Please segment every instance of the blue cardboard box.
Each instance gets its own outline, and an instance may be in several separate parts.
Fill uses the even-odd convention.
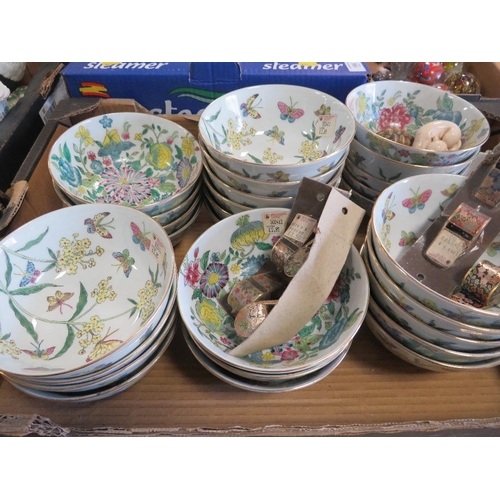
[[[366,82],[369,69],[365,63],[333,62],[300,63],[288,62],[101,62],[69,62],[61,72],[70,97],[128,98],[133,99],[153,113],[160,114],[200,114],[207,104],[223,94],[239,88],[263,84],[289,84],[309,87],[325,92],[344,102],[347,95],[352,89]]]

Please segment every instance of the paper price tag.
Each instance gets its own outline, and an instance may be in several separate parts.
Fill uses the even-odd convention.
[[[151,253],[154,255],[160,265],[161,265],[165,262],[166,256],[166,250],[163,244],[159,238],[157,237],[155,233],[153,233],[152,236],[152,242],[150,248]]]
[[[288,216],[288,212],[267,212],[262,215],[262,220],[264,227],[264,231],[268,234],[274,235],[277,234],[282,234],[284,230]]]
[[[322,137],[327,136],[327,137],[335,135],[336,121],[336,115],[320,115],[318,118],[318,122],[316,130],[316,135]]]
[[[302,246],[309,238],[313,232],[318,220],[303,214],[297,214],[287,230],[285,236],[293,241],[299,242]]]

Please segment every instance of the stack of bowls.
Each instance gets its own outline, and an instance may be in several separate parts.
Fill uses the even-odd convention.
[[[13,385],[25,393],[42,399],[71,402],[92,401],[117,394],[139,380],[161,356],[172,340],[178,315],[176,301],[177,278],[173,247],[162,227],[150,217],[132,208],[95,203],[64,208],[37,218],[8,235],[0,244],[0,307],[2,314],[0,329],[0,373]]]
[[[263,218],[271,209],[251,209],[242,214],[231,215],[217,223],[200,236],[187,253],[179,270],[178,285],[178,305],[186,341],[193,354],[204,367],[217,377],[232,385],[247,390],[261,392],[284,392],[306,387],[324,378],[338,366],[346,354],[367,312],[369,294],[367,273],[359,253],[353,245],[336,285],[316,315],[287,343],[257,352],[241,358],[231,356],[229,352],[244,340],[235,331],[233,318],[221,304],[221,300],[229,293],[236,283],[255,274],[269,258],[273,243],[282,233],[271,235],[264,230]]]
[[[460,187],[464,185],[468,177],[451,174],[425,174],[397,181],[390,188],[383,191],[375,203],[362,253],[369,274],[370,290],[369,312],[366,319],[367,324],[376,337],[392,352],[406,361],[426,370],[440,371],[485,369],[500,364],[500,307],[480,309],[453,300],[436,292],[419,281],[397,263],[405,252],[428,228]],[[486,258],[495,264],[500,266],[500,254],[496,249],[500,244],[500,235],[479,260]]]
[[[201,206],[201,185],[202,159],[198,142],[192,134],[177,124],[159,116],[132,112],[121,112],[96,116],[83,121],[66,130],[53,145],[49,157],[49,169],[56,192],[66,206],[99,203],[132,207],[156,220],[165,230],[175,246],[195,220]]]
[[[243,88],[226,94],[212,102],[202,113],[199,124],[199,138],[204,164],[205,201],[210,212],[215,212],[219,219],[251,209],[268,207],[291,208],[303,176],[338,187],[350,144],[355,132],[353,115],[344,104],[333,97],[322,92],[305,87],[275,84]]]
[[[396,181],[415,175],[430,174],[454,174],[469,175],[474,161],[490,134],[490,126],[488,120],[474,105],[455,95],[434,87],[412,82],[398,81],[379,81],[365,84],[353,89],[346,98],[346,105],[355,117],[355,137],[351,144],[343,175],[341,188],[352,191],[352,199],[370,213],[375,201],[383,190]],[[454,122],[462,131],[462,144],[458,151],[433,151],[402,144],[378,134],[391,129],[403,130],[412,137],[422,125],[439,120]]]

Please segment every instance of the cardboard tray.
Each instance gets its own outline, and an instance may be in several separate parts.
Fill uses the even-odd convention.
[[[403,361],[386,350],[363,324],[354,339],[351,349],[338,368],[323,380],[309,387],[293,392],[278,394],[263,394],[241,390],[220,380],[208,372],[191,354],[179,329],[168,349],[145,377],[122,393],[110,398],[90,403],[73,404],[50,402],[31,397],[14,388],[7,380],[0,378],[0,435],[11,436],[35,435],[40,436],[386,436],[500,436],[500,369],[441,373],[425,371]],[[81,116],[71,107],[71,116],[60,117],[44,150],[33,165],[29,189],[24,202],[8,230],[11,231],[37,216],[63,207],[53,188],[47,165],[48,148],[65,127],[62,123],[78,120]],[[195,241],[213,222],[206,210],[202,209],[196,222],[175,249],[177,265]],[[94,101],[85,103],[79,98],[84,114],[103,111],[102,103]],[[197,123],[181,116],[169,116],[174,121],[196,134]],[[364,223],[354,242],[358,248],[362,245],[366,227]],[[106,106],[131,106],[130,102],[113,101],[106,101]]]

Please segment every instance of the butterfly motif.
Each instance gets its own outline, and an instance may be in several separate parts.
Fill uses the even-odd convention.
[[[123,270],[125,277],[129,277],[133,267],[132,267],[135,262],[135,258],[131,257],[128,249],[124,249],[123,252],[113,252],[112,255],[120,264],[114,265]]]
[[[107,212],[103,212],[96,215],[92,218],[85,219],[84,223],[87,227],[87,232],[91,234],[97,233],[102,237],[111,240],[112,236],[107,227],[114,229],[110,224],[112,223],[114,219],[107,223],[101,222],[111,213]]]
[[[52,355],[55,350],[55,346],[45,349],[35,348],[34,350],[22,349],[20,350],[26,354],[30,356],[34,359],[48,359],[50,355]]]
[[[50,312],[54,310],[59,307],[60,313],[63,314],[62,306],[66,306],[72,309],[74,308],[70,305],[65,303],[73,297],[74,293],[66,292],[56,291],[54,296],[48,296],[47,301],[49,304],[47,311]]]
[[[390,208],[394,205],[389,205],[391,201],[392,196],[392,192],[387,198],[385,202],[384,209],[382,210],[382,214],[383,224],[387,224],[386,223],[394,218],[396,214]]]
[[[429,199],[433,191],[429,189],[422,192],[419,196],[418,192],[411,190],[414,194],[414,196],[410,198],[404,199],[402,203],[405,208],[408,208],[410,214],[414,213],[417,209],[422,210],[425,206],[425,204]]]
[[[255,119],[261,118],[261,116],[256,110],[256,109],[259,103],[260,105],[261,100],[254,106],[254,102],[258,96],[260,94],[255,94],[248,98],[246,102],[241,104],[240,108],[244,117],[248,117],[249,116]]]
[[[412,245],[416,240],[417,239],[415,234],[412,230],[408,233],[402,229],[401,234],[401,238],[399,241],[399,246],[403,247],[405,246]]]
[[[29,284],[34,284],[37,280],[41,273],[40,271],[35,269],[35,265],[30,261],[28,261],[26,267],[26,271],[22,273],[22,277],[19,286],[22,287],[26,286]]]
[[[450,187],[446,189],[441,191],[441,195],[442,194],[445,196],[450,196],[454,195],[459,188],[459,187],[457,184],[453,183]]]
[[[132,239],[134,243],[139,244],[142,251],[149,250],[151,245],[150,239],[146,237],[147,233],[141,231],[137,225],[132,221],[130,225],[133,233]]]
[[[284,135],[284,131],[280,131],[276,124],[273,128],[264,132],[266,136],[269,136],[273,141],[277,141],[279,144],[283,145],[285,144]]]
[[[341,125],[337,130],[335,134],[335,139],[334,137],[333,143],[336,143],[341,137],[345,131],[346,129],[347,128]]]
[[[318,116],[330,115],[331,113],[331,108],[329,105],[328,107],[324,104],[322,104],[319,109],[314,112],[315,115]]]
[[[293,123],[297,119],[304,115],[304,110],[299,108],[295,108],[296,103],[292,104],[291,98],[290,100],[290,106],[289,106],[282,102],[278,102],[278,107],[281,113],[279,117],[283,120],[288,120],[289,123]]]

